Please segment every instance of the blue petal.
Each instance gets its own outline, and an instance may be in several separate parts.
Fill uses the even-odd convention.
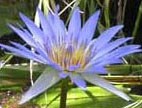
[[[53,37],[51,36],[54,36],[53,31],[50,24],[47,20],[47,19],[44,15],[40,9],[37,10],[38,12],[41,24],[41,26],[45,34],[45,35]]]
[[[112,27],[102,33],[98,38],[95,44],[95,45],[94,49],[98,51],[99,49],[103,47],[114,37],[117,32],[123,28],[123,26],[122,25],[118,25],[113,27]]]
[[[141,52],[142,50],[138,48],[140,48],[140,45],[126,45],[128,46],[124,46],[117,49],[112,52],[108,55],[106,56],[111,56],[113,59],[113,57],[118,58],[125,56],[129,54],[136,53],[137,52]]]
[[[39,28],[35,25],[33,21],[32,21],[27,17],[21,13],[20,12],[20,16],[21,18],[28,28],[33,35],[34,39],[42,45],[44,44],[44,35],[43,31],[39,30],[41,29]]]
[[[61,78],[66,78],[69,74],[64,72],[60,72],[59,75]]]
[[[61,38],[61,39],[64,38],[66,32],[66,28],[63,21],[60,19],[58,15],[55,15],[54,20],[54,28],[56,35],[57,36]],[[55,28],[56,26],[56,30]]]
[[[58,76],[58,72],[55,70],[49,67],[39,76],[39,77],[35,82],[33,86],[31,86],[31,88],[23,95],[21,101],[20,99],[20,104],[26,103],[28,101],[35,97],[44,92],[48,89],[54,85],[58,82],[59,82],[61,78]]]
[[[93,48],[96,41],[96,39],[94,39],[88,43],[87,47],[86,47],[84,52],[85,54],[89,52],[88,51],[92,54],[88,57],[91,58],[92,55],[94,58],[94,55],[93,55],[95,51],[91,49]]]
[[[48,65],[50,66],[56,70],[60,73],[64,71],[63,70],[61,66],[56,63],[52,62]]]
[[[102,65],[117,63],[122,63],[122,60],[119,58],[126,56],[126,55],[138,52],[141,52],[142,50],[141,49],[137,49],[141,47],[138,45],[128,45],[126,46],[120,47],[115,50],[111,52],[106,54],[103,56],[99,58],[94,60],[95,61],[90,61],[87,65],[87,67],[92,66],[90,65],[101,64],[101,65],[104,64]]]
[[[18,37],[21,37],[25,42],[31,46],[35,46],[34,47],[36,46],[35,43],[34,39],[32,37],[28,32],[29,31],[23,31],[9,24],[9,27],[15,32],[20,36]]]
[[[38,49],[38,51],[36,51],[40,54],[35,54],[37,53],[33,52],[22,45],[19,44],[14,42],[11,42],[12,44],[13,45],[19,49],[19,50],[24,51],[28,53],[32,53],[35,57],[36,58],[38,58],[45,62],[46,64],[50,64],[51,60],[49,60],[48,56],[43,53],[45,52],[42,52],[42,51]]]
[[[120,39],[119,39],[113,42],[108,43],[105,47],[102,47],[98,52],[94,51],[93,53],[95,54],[93,54],[94,56],[89,62],[87,65],[87,67],[90,66],[97,64],[97,63],[102,64],[107,64],[118,63],[122,63],[122,60],[118,59],[128,54],[129,54],[134,52],[136,52],[131,50],[139,48],[139,46],[134,46],[134,48],[128,49],[130,48],[126,46],[126,48],[124,48],[125,46],[118,48],[117,47],[129,40],[132,38],[122,38]],[[119,57],[116,57],[116,53],[115,55],[116,52],[118,56],[119,54]],[[123,49],[124,52],[122,52]],[[120,51],[118,51],[119,49]],[[130,49],[130,53],[129,51]],[[116,48],[118,49],[115,49]],[[120,55],[121,54],[123,55]]]
[[[54,40],[58,46],[59,45],[65,43],[64,41],[66,33],[66,29],[64,23],[59,17],[57,14],[52,15],[51,13],[47,15],[51,16],[48,19],[48,23],[50,20],[51,22],[50,23],[52,24],[50,24],[55,35],[54,38],[51,38],[53,42]],[[49,19],[51,17],[52,19],[53,20]]]
[[[80,69],[80,65],[72,65],[70,66],[69,66],[68,70],[70,71],[74,71],[78,69],[79,67]]]
[[[89,73],[102,74],[107,74],[107,70],[105,69],[103,65],[93,65],[91,66],[86,69],[85,69],[84,73]]]
[[[39,44],[37,43],[35,48],[34,49],[37,53],[47,61],[48,61],[50,65],[50,61],[52,63],[51,59],[49,58],[48,53],[47,53],[45,48],[44,48]]]
[[[69,75],[71,79],[71,81],[77,85],[79,87],[84,90],[86,89],[86,83],[82,77],[78,74],[74,73],[70,73]]]
[[[106,46],[102,48],[96,53],[95,51],[94,55],[95,55],[93,59],[91,60],[93,61],[99,58],[100,57],[104,56],[105,55],[116,48],[119,47],[119,46],[127,41],[128,41],[133,38],[120,38],[122,39],[117,39],[117,40],[110,43],[106,45],[104,45]]]
[[[26,58],[31,59],[38,62],[45,64],[48,64],[46,60],[40,56],[37,55],[30,51],[28,51],[28,49],[23,48],[22,44],[21,46],[16,45],[18,46],[17,47],[21,48],[19,49],[12,47],[6,45],[0,44],[0,47],[4,48],[9,51],[10,51],[15,55]],[[17,44],[18,44],[18,43],[17,42]]]
[[[118,89],[116,87],[112,85],[107,81],[98,76],[99,75],[93,74],[89,74],[86,73],[82,74],[82,77],[87,81],[95,85],[102,87],[102,88],[107,90],[113,93],[118,96],[119,96],[124,99],[128,101],[132,100],[131,99],[130,97]]]
[[[59,45],[65,43],[65,40],[66,36],[65,36],[67,31],[64,23],[55,12],[55,14],[53,14],[49,12],[47,16],[47,20],[49,24],[50,24],[53,31],[54,38],[52,35],[53,39],[52,37],[51,40],[52,44],[54,41],[54,44]]]
[[[54,22],[54,15],[52,13],[48,12],[47,17],[46,15],[48,23],[52,26]],[[54,26],[53,25],[53,27],[54,27]]]
[[[80,31],[81,27],[81,20],[79,10],[79,8],[75,8],[77,9],[74,9],[70,22],[68,28],[69,37],[71,38],[72,37],[74,39],[76,39]]]
[[[82,46],[80,45],[86,41],[87,41],[87,43],[90,42],[93,37],[93,35],[96,29],[99,17],[100,13],[100,11],[96,11],[98,12],[94,12],[96,13],[92,15],[87,21],[83,27],[80,33],[78,38],[79,46]]]
[[[60,9],[60,6],[57,4],[54,10],[55,13],[58,14]]]

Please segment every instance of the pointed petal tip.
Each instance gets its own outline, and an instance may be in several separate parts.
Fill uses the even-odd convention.
[[[20,100],[18,104],[21,105],[27,102],[24,100]]]
[[[24,104],[30,100],[32,99],[26,96],[27,95],[22,95],[22,96],[19,102],[17,103],[20,105]]]
[[[113,27],[117,27],[116,28],[121,30],[124,26],[125,25],[117,25]]]
[[[7,24],[8,27],[15,32],[16,32],[18,28],[15,27],[11,24]]]
[[[19,15],[23,22],[25,22],[28,18],[28,17],[24,15],[24,14],[20,12]]]
[[[135,38],[131,37],[126,37],[124,38],[128,40],[126,41],[129,41]]]
[[[87,90],[87,89],[86,85],[85,87],[78,87],[85,91]]]
[[[111,30],[113,33],[114,29],[116,32],[120,32],[118,31],[120,30],[125,26],[123,25],[116,25],[114,26],[113,26],[106,30],[107,31]]]
[[[85,90],[87,85],[86,84],[85,80],[83,78],[80,74],[72,74],[72,72],[69,76],[72,82],[80,88],[84,90]]]
[[[40,94],[44,92],[51,87],[61,80],[61,79],[58,75],[57,71],[56,70],[52,70],[52,71],[51,73],[51,68],[46,68],[45,70],[38,78],[35,82],[33,86],[31,86],[31,88],[23,95],[21,100],[20,100],[19,104],[23,104],[29,101],[34,98]]]
[[[24,14],[20,12],[19,13],[20,18],[24,16]]]
[[[13,27],[13,25],[9,23],[7,23],[7,26],[11,28]]]
[[[110,92],[122,98],[127,101],[133,100],[129,97],[129,96],[118,89],[107,81],[102,78],[99,76],[95,74],[82,74],[82,75],[86,81],[87,81],[102,88],[105,89]]]
[[[15,30],[15,27],[11,24],[8,23],[7,25],[10,29]]]
[[[37,14],[43,14],[42,10],[39,8],[38,8],[35,10],[39,13]]]
[[[131,99],[128,95],[125,99],[127,101],[132,101],[132,97]]]
[[[75,7],[74,10],[75,11],[80,11],[80,8],[79,7]]]
[[[127,95],[128,94],[123,93],[122,96],[124,97],[118,96],[127,101],[132,101],[132,98]]]
[[[28,19],[24,14],[20,12],[19,15],[22,21],[25,22],[26,22],[27,18]]]
[[[38,6],[36,9],[37,11],[41,11],[41,10]]]
[[[80,84],[76,82],[75,83],[74,81],[75,85],[78,85],[76,86],[85,91],[87,90],[86,83],[85,84],[81,84],[80,82]]]
[[[101,10],[96,10],[92,16],[97,17],[99,18],[97,19],[99,19],[101,12]]]
[[[4,45],[0,43],[0,49],[2,50],[6,49],[2,46]]]
[[[100,15],[101,11],[100,9],[95,12],[95,13],[99,15]]]
[[[22,96],[22,99],[17,103],[20,105],[27,103],[30,99],[31,101],[31,98],[26,97]]]

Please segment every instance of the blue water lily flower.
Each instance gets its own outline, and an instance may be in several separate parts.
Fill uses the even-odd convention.
[[[82,89],[86,89],[86,81],[99,86],[119,96],[128,101],[130,100],[129,96],[117,89],[112,85],[108,82],[97,75],[98,74],[105,74],[108,72],[105,68],[106,65],[114,64],[123,62],[121,58],[131,53],[140,52],[139,45],[122,45],[133,38],[122,38],[112,41],[112,38],[124,27],[121,25],[114,26],[105,31],[98,36],[98,38],[92,39],[95,32],[97,25],[99,19],[100,11],[95,12],[86,22],[82,27],[81,24],[81,19],[80,12],[79,8],[74,9],[74,10],[69,23],[68,28],[66,28],[64,22],[60,18],[57,13],[50,13],[50,11],[46,17],[39,9],[37,10],[39,15],[40,23],[40,27],[37,27],[34,22],[21,13],[20,15],[21,19],[25,24],[28,29],[22,28],[17,28],[11,25],[9,25],[11,29],[15,32],[29,45],[34,48],[35,52],[32,51],[20,44],[19,43],[11,42],[12,46],[8,46],[6,45],[0,44],[1,47],[13,53],[14,55],[22,57],[33,60],[40,63],[50,66],[53,69],[47,68],[35,82],[33,86],[24,94],[20,102],[21,104],[26,102],[36,96],[40,94],[64,78],[69,77],[72,82],[76,85]]]

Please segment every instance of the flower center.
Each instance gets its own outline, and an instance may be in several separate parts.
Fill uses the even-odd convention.
[[[89,55],[89,53],[84,53],[85,48],[82,46],[81,48],[77,48],[71,44],[66,44],[68,45],[64,45],[53,47],[50,54],[50,58],[56,63],[62,67],[65,71],[74,71],[78,69],[83,69],[85,66],[87,62],[87,58]]]

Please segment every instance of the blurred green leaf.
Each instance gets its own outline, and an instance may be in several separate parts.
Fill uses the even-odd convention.
[[[32,5],[32,1],[26,0],[22,1],[24,0],[18,0],[18,1],[16,0],[15,2],[9,1],[10,2],[6,1],[2,0],[4,1],[0,3],[0,36],[2,36],[2,35],[10,33],[10,30],[7,25],[9,23],[18,23],[20,21],[19,16],[19,12],[23,12],[25,14],[32,15],[33,12],[32,7],[33,9]]]
[[[111,66],[107,66],[107,68],[108,72],[112,74],[113,75],[128,75],[132,74],[135,75],[133,74],[137,75],[142,74],[142,70],[141,72],[142,68],[142,65],[109,65]]]
[[[141,108],[142,104],[142,100],[139,100],[135,101],[135,102],[128,105],[122,108]]]
[[[73,88],[68,92],[67,105],[68,108],[121,108],[125,106],[130,104],[132,102],[128,102],[121,99],[121,98],[114,95],[109,92],[106,91],[98,87],[87,87],[87,92],[90,92],[88,93],[87,93],[79,88]],[[58,108],[60,102],[60,98],[58,96],[59,92],[60,94],[60,89],[58,88],[52,88],[46,93],[48,98],[47,97],[47,101],[45,101],[45,97],[44,94],[40,95],[38,98],[34,99],[34,103],[36,103],[41,106],[39,107],[46,108],[44,107],[53,108]],[[137,95],[131,97],[135,100],[142,98],[141,96],[135,96]],[[122,89],[124,88],[121,86],[116,86],[117,88]],[[92,94],[89,94],[90,93]]]
[[[0,83],[1,81],[0,87],[14,85],[25,85],[29,83],[30,82],[30,78],[29,65],[21,66],[10,65],[9,67],[8,65],[4,67],[0,70]],[[41,65],[36,65],[38,66],[35,66],[33,70],[34,72],[34,74],[33,79],[35,80],[40,74],[44,69],[45,66]]]
[[[142,15],[142,2],[141,0],[141,4],[140,4],[137,16],[135,23],[134,29],[132,35],[134,37],[135,37],[137,33],[139,28]]]
[[[12,85],[13,83],[13,85],[18,84],[19,86],[19,84],[23,85],[23,84],[25,85],[29,83],[30,83],[30,79],[29,64],[24,64],[20,65],[19,64],[15,65],[9,65],[8,67],[8,65],[4,67],[0,70],[0,82],[1,82],[0,86]],[[106,67],[108,71],[111,75],[111,76],[116,75],[114,76],[118,75],[121,75],[122,77],[126,75],[137,75],[142,74],[142,65],[111,65]],[[46,66],[37,64],[33,66],[33,78],[34,80],[38,78],[37,77],[44,71],[44,69],[49,66]],[[108,79],[111,81],[111,78]]]

